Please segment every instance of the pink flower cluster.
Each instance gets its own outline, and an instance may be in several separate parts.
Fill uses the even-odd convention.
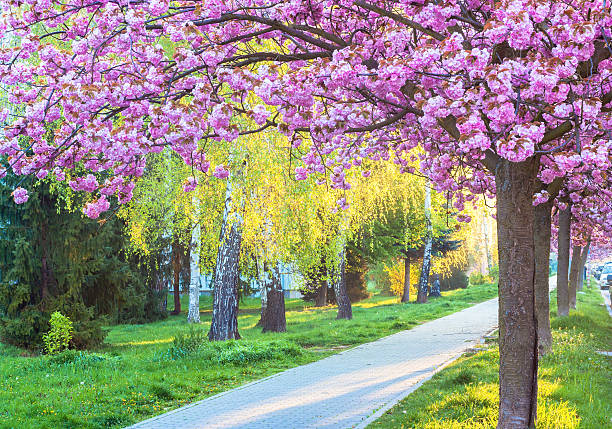
[[[546,185],[562,179],[564,197],[572,198],[577,215],[593,232],[609,223],[610,196],[604,190],[609,186],[612,119],[612,62],[607,41],[612,40],[612,14],[603,2],[576,0],[572,2],[505,0],[495,2],[442,0],[436,2],[404,1],[393,3],[394,14],[379,14],[390,4],[333,0],[277,2],[253,1],[211,0],[194,7],[178,8],[168,0],[140,2],[0,0],[0,32],[17,37],[15,46],[0,47],[0,81],[20,115],[0,114],[0,122],[9,121],[0,143],[0,153],[10,159],[14,172],[64,180],[68,172],[70,188],[102,195],[87,206],[86,213],[96,215],[109,206],[106,197],[116,196],[120,204],[130,200],[135,180],[144,174],[147,156],[169,147],[193,167],[207,174],[210,166],[204,148],[229,142],[240,145],[239,136],[272,131],[289,137],[293,152],[304,164],[295,168],[295,178],[302,181],[312,174],[330,176],[318,180],[341,192],[347,191],[346,171],[370,159],[396,162],[403,172],[413,172],[416,161],[439,192],[447,193],[459,210],[477,194],[495,196],[494,170],[503,162],[538,161],[539,180]],[[230,171],[218,164],[211,175],[227,179]],[[47,31],[63,41],[61,49],[51,37],[41,37]],[[536,204],[546,201],[544,190],[533,197]],[[196,179],[185,182],[184,191],[194,190]],[[173,42],[172,50],[161,45],[160,40]],[[50,139],[47,125],[53,121],[54,133]],[[114,178],[100,184],[101,177]],[[24,199],[21,190],[14,199]]]
[[[192,176],[189,176],[185,181],[182,186],[184,192],[190,192],[196,189],[198,184],[198,182],[196,178]]]
[[[12,195],[16,204],[23,204],[28,201],[29,197],[28,192],[24,188],[18,187],[12,193]]]
[[[224,165],[221,164],[217,165],[213,173],[213,176],[219,179],[226,179],[230,174],[229,170],[224,166]]]
[[[110,204],[106,198],[107,196],[103,195],[96,200],[86,203],[85,207],[84,207],[83,211],[85,215],[92,219],[97,219],[102,212],[106,211],[110,208]]]

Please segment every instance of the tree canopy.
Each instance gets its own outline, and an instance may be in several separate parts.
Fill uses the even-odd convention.
[[[73,190],[94,193],[84,210],[92,219],[111,208],[111,194],[122,204],[132,199],[135,180],[144,174],[147,155],[170,147],[192,169],[224,179],[231,174],[222,162],[211,166],[210,148],[239,141],[240,137],[274,130],[288,137],[297,180],[326,175],[331,189],[349,190],[348,172],[368,160],[393,160],[402,171],[415,172],[414,161],[441,194],[453,194],[453,206],[459,210],[482,194],[496,196],[500,270],[500,428],[533,427],[536,415],[537,345],[534,298],[535,273],[544,269],[535,256],[535,204],[545,207],[555,198],[560,209],[571,202],[575,225],[588,224],[586,217],[596,221],[591,230],[609,231],[612,110],[611,5],[601,1],[491,0],[392,1],[331,0],[271,2],[267,0],[194,2],[98,0],[38,1],[2,0],[1,32],[19,37],[15,46],[0,48],[0,83],[8,86],[9,101],[16,106],[0,146],[15,173],[66,180]],[[12,193],[17,204],[27,202],[28,192],[20,186]],[[45,136],[49,122],[56,123],[51,140]],[[346,197],[335,200],[339,208],[349,208]],[[193,174],[184,190],[193,190],[197,182]]]

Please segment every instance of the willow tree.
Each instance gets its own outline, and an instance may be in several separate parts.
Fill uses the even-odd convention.
[[[373,162],[364,165],[365,171],[350,173],[347,178],[354,187],[348,195],[352,222],[355,226],[357,236],[362,241],[366,257],[372,262],[402,259],[404,273],[403,278],[404,285],[401,302],[409,302],[411,267],[420,259],[424,259],[425,248],[430,237],[430,265],[444,274],[448,274],[450,267],[458,264],[461,260],[458,254],[451,254],[451,259],[445,263],[441,262],[448,253],[458,248],[461,241],[455,232],[471,228],[469,223],[458,222],[458,218],[464,220],[470,219],[464,213],[458,214],[444,194],[427,189],[427,180],[420,174],[401,174],[402,168],[394,162]],[[427,191],[430,192],[429,230],[425,209]],[[421,266],[417,271],[420,277]]]

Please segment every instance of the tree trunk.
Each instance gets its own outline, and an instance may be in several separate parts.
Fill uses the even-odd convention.
[[[583,284],[585,276],[585,267],[587,260],[591,242],[589,237],[589,239],[586,245],[583,249],[583,251],[581,257],[581,261],[578,280],[578,289],[580,292],[583,288]]]
[[[569,302],[569,306],[572,310],[576,308],[576,297],[578,282],[580,272],[582,253],[582,247],[574,244],[572,252],[571,264],[569,276],[568,290]]]
[[[172,315],[176,315],[180,314],[181,310],[180,293],[180,284],[181,262],[181,247],[178,240],[178,237],[174,237],[172,244],[172,261],[173,271],[174,301],[174,309],[171,313]]]
[[[500,160],[495,172],[497,203],[499,270],[499,346],[500,352],[499,375],[499,392],[500,396],[498,429],[522,429],[535,427],[537,407],[537,370],[538,362],[537,339],[537,320],[535,312],[534,280],[535,268],[534,241],[534,209],[532,203],[538,164],[531,159],[521,163],[515,163],[505,160]]]
[[[569,316],[569,296],[568,279],[569,263],[570,241],[571,208],[568,202],[568,208],[559,212],[558,248],[557,290],[557,312],[558,316]]]
[[[429,184],[427,182],[425,190],[425,197],[424,206],[427,232],[421,273],[418,286],[417,303],[426,303],[428,294],[429,276],[431,265],[431,257],[433,241],[433,228],[431,220],[431,192]]]
[[[339,256],[339,262],[333,277],[333,283],[338,309],[337,319],[352,319],[352,308],[350,300],[346,291],[345,271],[346,263],[346,248],[343,246]]]
[[[242,236],[243,217],[240,213],[232,210],[233,194],[232,180],[230,176],[227,180],[227,185],[223,221],[221,231],[220,244],[217,255],[214,282],[213,312],[209,336],[210,341],[222,341],[230,339],[239,339],[237,319],[238,307],[238,297],[237,288],[239,276],[239,260]]]
[[[327,305],[327,297],[328,287],[327,283],[323,279],[319,279],[320,286],[317,292],[316,298],[315,301],[315,307],[322,307]]]
[[[162,279],[158,278],[156,278],[155,283],[155,291],[161,293],[162,293],[163,290],[163,298],[159,303],[159,311],[163,313],[167,313],[168,290],[165,283]]]
[[[280,275],[279,268],[277,264],[271,271],[269,278],[269,285],[267,288],[267,305],[266,314],[264,318],[263,328],[262,332],[286,332],[285,300]]]
[[[189,323],[200,323],[199,301],[200,295],[200,272],[199,268],[200,256],[199,248],[200,244],[200,226],[199,219],[195,218],[197,223],[192,232],[190,260],[190,274],[189,297],[189,306],[188,317],[187,319]],[[199,213],[198,209],[195,213]]]
[[[551,213],[554,199],[543,204],[539,204],[535,208],[534,238],[535,258],[535,275],[534,279],[535,297],[535,308],[537,320],[538,346],[539,355],[542,356],[550,351],[552,346],[552,338],[550,326],[549,277],[550,244],[551,236]]]
[[[260,294],[261,302],[260,319],[256,326],[265,326],[265,320],[268,300],[267,299],[268,295],[267,290],[267,278],[266,267],[265,263],[261,264],[259,260],[256,263],[257,267],[258,279]]]
[[[483,223],[484,241],[485,249],[487,264],[488,269],[487,274],[489,274],[493,266],[493,260],[490,248],[489,229],[489,213],[485,206],[485,211],[483,219]]]
[[[404,259],[404,286],[403,293],[401,298],[401,302],[403,303],[407,303],[409,302],[410,294],[410,258],[411,257],[407,256]]]
[[[441,297],[440,286],[439,276],[440,275],[436,274],[434,275],[434,279],[429,295],[429,297]]]

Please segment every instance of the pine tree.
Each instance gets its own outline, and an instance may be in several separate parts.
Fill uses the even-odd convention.
[[[155,284],[151,261],[139,260],[126,254],[123,250],[126,242],[121,221],[114,216],[101,223],[87,219],[80,213],[69,208],[66,199],[57,188],[53,189],[44,181],[30,187],[32,191],[27,202],[19,206],[15,205],[10,194],[15,185],[16,177],[7,175],[0,186],[0,339],[5,342],[30,349],[39,349],[42,343],[42,336],[49,328],[48,323],[51,313],[58,311],[70,318],[74,325],[74,333],[70,346],[76,348],[88,348],[99,344],[104,340],[103,322],[131,321],[140,322],[163,316],[166,311],[158,305],[165,293],[149,286]]]

